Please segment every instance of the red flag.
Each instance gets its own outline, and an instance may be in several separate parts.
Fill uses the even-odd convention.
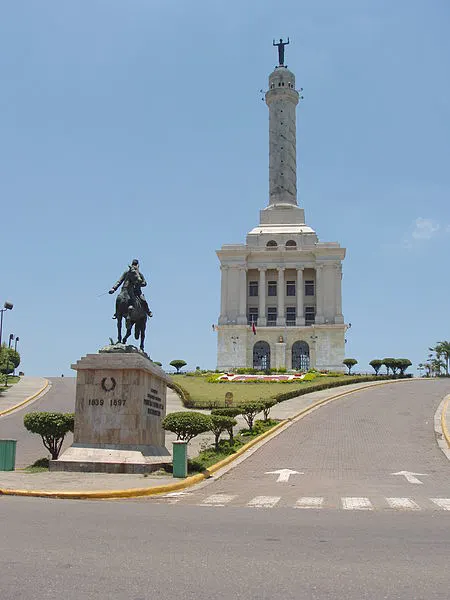
[[[256,322],[252,321],[252,330],[254,334],[255,336],[256,334],[256,328],[255,323]]]

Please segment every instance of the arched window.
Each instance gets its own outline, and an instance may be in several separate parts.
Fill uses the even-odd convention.
[[[286,243],[286,249],[290,250],[295,249],[296,249],[297,245],[297,243],[293,240],[288,240]]]
[[[266,370],[270,369],[270,347],[268,343],[264,341],[259,341],[254,344],[253,350],[253,368],[260,370]]]
[[[267,242],[266,247],[270,249],[275,248],[277,248],[278,245],[276,241],[275,240],[271,240]]]
[[[308,344],[304,341],[296,341],[292,347],[292,368],[296,370],[303,371],[308,371],[310,364],[310,352]]]

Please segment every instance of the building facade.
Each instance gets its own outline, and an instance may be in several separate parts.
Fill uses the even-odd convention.
[[[345,370],[343,363],[346,327],[342,311],[342,263],[346,251],[336,242],[319,242],[316,232],[305,223],[304,211],[297,203],[296,150],[296,108],[300,96],[295,87],[295,75],[281,62],[269,76],[269,88],[264,97],[269,110],[269,202],[267,207],[260,211],[260,224],[248,233],[245,244],[224,245],[217,252],[221,270],[221,303],[218,324],[218,351],[217,368],[226,371],[242,367],[251,367],[263,370],[274,368],[305,370],[312,368],[332,370]]]

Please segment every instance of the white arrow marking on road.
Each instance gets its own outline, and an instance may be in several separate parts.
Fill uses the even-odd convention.
[[[305,474],[302,472],[298,472],[294,470],[286,469],[279,469],[279,470],[267,472],[264,474],[275,474],[279,475],[278,480],[277,478],[276,482],[288,482],[291,475],[298,474]]]
[[[392,473],[392,475],[403,475],[409,483],[416,484],[423,484],[423,482],[419,480],[416,476],[416,475],[421,476],[427,476],[427,474],[416,473],[412,472],[404,471],[399,471],[401,472]]]

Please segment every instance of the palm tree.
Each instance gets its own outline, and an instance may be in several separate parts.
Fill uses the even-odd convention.
[[[436,346],[435,351],[439,359],[442,357],[446,360],[444,366],[446,371],[446,375],[449,376],[450,360],[450,341],[440,341]]]

